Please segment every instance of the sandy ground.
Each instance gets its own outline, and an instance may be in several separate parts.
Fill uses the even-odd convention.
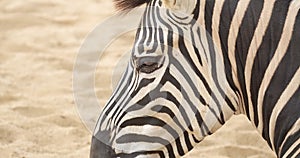
[[[81,43],[89,32],[98,24],[106,18],[114,14],[113,6],[110,0],[89,0],[85,1],[57,0],[48,1],[44,0],[0,0],[0,7],[0,158],[87,158],[89,154],[89,149],[91,134],[82,122],[79,116],[74,100],[72,86],[72,75],[74,62]],[[233,118],[214,135],[208,137],[185,157],[222,158],[242,158],[246,157],[257,158],[271,158],[276,157],[245,117],[239,116]],[[112,90],[111,78],[114,73],[119,73],[114,67],[122,57],[122,53],[129,49],[132,42],[133,33],[129,33],[118,39],[110,46],[102,57],[97,69],[96,90],[100,105],[104,105]]]

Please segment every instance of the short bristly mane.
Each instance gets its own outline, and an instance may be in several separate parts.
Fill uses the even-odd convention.
[[[139,6],[150,2],[150,0],[114,0],[115,6],[118,10],[124,11],[128,11]]]

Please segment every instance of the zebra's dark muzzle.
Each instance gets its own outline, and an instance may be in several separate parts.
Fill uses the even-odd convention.
[[[92,140],[90,152],[90,158],[112,158],[116,156],[115,152],[112,148],[112,147],[106,144],[99,140],[94,136],[93,135]]]

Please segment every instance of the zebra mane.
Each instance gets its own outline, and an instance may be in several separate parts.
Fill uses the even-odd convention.
[[[115,6],[118,10],[124,11],[128,11],[137,7],[143,4],[148,3],[151,1],[149,0],[114,0]]]

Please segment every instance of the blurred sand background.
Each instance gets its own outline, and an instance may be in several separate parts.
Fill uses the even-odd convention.
[[[87,158],[89,154],[89,149],[91,134],[80,119],[74,100],[72,89],[72,77],[73,65],[80,46],[86,35],[100,22],[114,14],[114,9],[111,0],[89,0],[85,1],[57,0],[0,0],[0,7],[0,158]],[[202,158],[274,158],[275,156],[261,137],[251,125],[244,116],[235,116],[214,135],[208,137],[185,157]],[[133,33],[128,33],[115,41],[102,57],[97,69],[96,90],[100,105],[104,105],[112,90],[111,82],[113,73],[119,73],[115,66],[122,57],[122,53],[128,51],[133,41]]]

